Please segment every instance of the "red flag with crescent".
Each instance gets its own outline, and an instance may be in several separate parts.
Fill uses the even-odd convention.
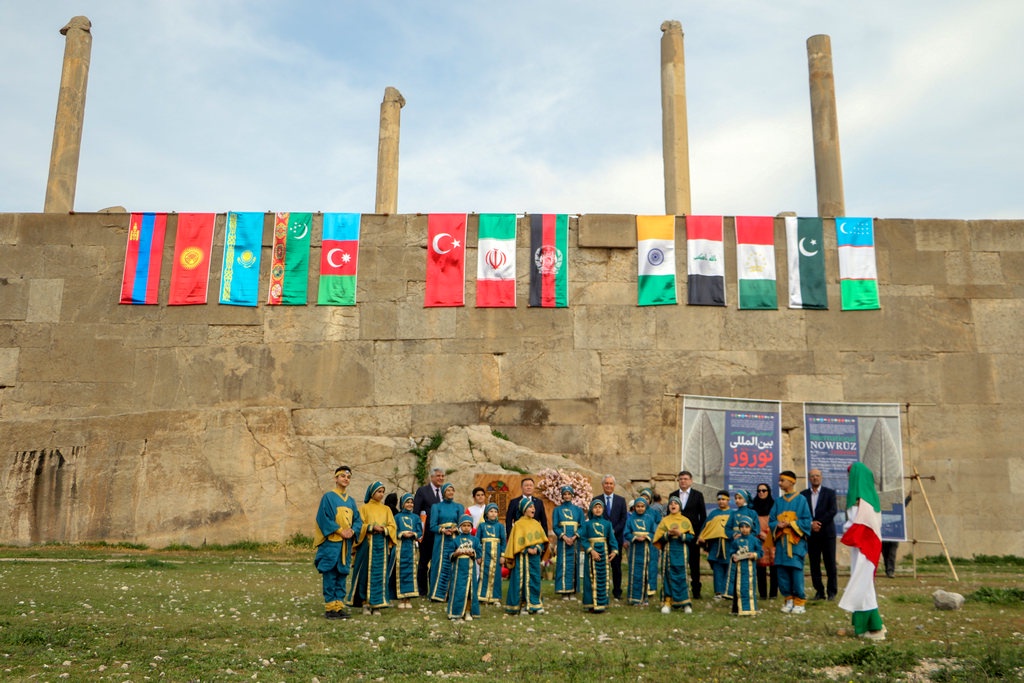
[[[428,221],[426,281],[424,307],[455,307],[464,305],[465,293],[465,260],[466,214],[429,214]]]

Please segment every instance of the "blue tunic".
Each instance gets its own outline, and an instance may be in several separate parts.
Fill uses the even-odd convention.
[[[398,542],[393,553],[393,571],[395,575],[395,585],[396,593],[393,597],[400,599],[418,597],[418,588],[416,584],[416,573],[418,558],[418,539],[423,535],[423,527],[419,515],[409,512],[399,512],[395,517],[397,532]],[[404,538],[403,533],[415,533],[414,537]]]
[[[316,516],[316,552],[314,560],[315,566],[322,576],[323,596],[328,611],[341,611],[346,595],[346,581],[350,571],[353,542],[360,534],[362,523],[356,502],[352,497],[335,489],[327,492],[322,496]],[[349,528],[353,529],[354,536],[349,539],[343,539],[339,532]]]
[[[561,594],[571,594],[576,592],[579,561],[580,544],[578,540],[578,534],[585,520],[584,511],[571,502],[565,502],[554,509],[552,517],[552,531],[556,537],[556,562],[554,582],[555,592]],[[571,545],[567,544],[566,539],[576,539]]]
[[[592,518],[585,522],[580,533],[584,558],[582,566],[583,607],[596,612],[603,612],[609,603],[611,573],[609,555],[619,549],[610,521],[603,518]],[[592,550],[597,552],[599,556],[595,561],[591,554]]]
[[[502,594],[502,578],[501,574],[502,556],[506,543],[506,531],[503,523],[496,520],[492,522],[484,519],[477,528],[477,537],[482,547],[482,562],[480,570],[480,575],[478,596],[481,602],[497,604],[501,602]]]
[[[446,529],[457,531],[458,520],[465,511],[464,507],[453,501],[446,500],[434,504],[431,508],[429,527],[435,535],[433,551],[430,567],[428,596],[433,601],[446,602],[450,570],[450,564],[448,559],[454,549],[454,535],[450,536],[442,533]]]
[[[730,563],[727,551],[727,544],[728,538],[707,539],[708,561],[713,573],[713,582],[715,595],[722,595],[726,593]],[[730,516],[733,512],[729,510],[716,509],[709,514],[705,523],[705,528],[714,519],[721,516]],[[724,527],[728,536],[728,518]]]
[[[805,497],[794,491],[788,496],[780,496],[775,499],[769,517],[769,526],[775,540],[775,565],[803,569],[805,556],[807,551],[807,539],[811,532],[812,519],[809,506]],[[796,528],[780,530],[777,526],[780,516],[790,522]]]
[[[754,534],[750,533],[730,541],[728,549],[731,561],[729,582],[727,594],[733,598],[732,612],[742,615],[755,615],[758,609],[757,600],[758,596],[757,577],[757,559],[763,555],[762,543]],[[731,558],[738,553],[754,553],[754,557],[737,560]]]
[[[461,533],[453,539],[453,552],[449,555],[450,569],[450,579],[448,588],[447,615],[450,619],[457,619],[468,615],[479,616],[478,583],[476,573],[476,561],[482,553],[481,543],[476,536]]]
[[[687,518],[678,513],[674,515],[666,515],[659,525],[654,536],[655,542],[661,549],[660,571],[662,578],[662,603],[672,607],[681,608],[691,604],[688,580],[688,563],[689,543],[694,537],[692,524]],[[681,529],[680,536],[672,536],[668,533],[671,528]]]
[[[644,514],[630,513],[624,532],[624,539],[629,545],[627,552],[628,568],[627,601],[632,605],[641,605],[646,603],[650,595],[654,595],[656,591],[651,589],[650,580],[652,568],[657,566],[654,556],[652,541],[657,525],[653,520],[654,515],[645,510]]]

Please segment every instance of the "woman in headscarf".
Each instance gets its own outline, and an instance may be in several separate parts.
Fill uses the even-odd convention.
[[[536,507],[532,499],[524,497],[520,502],[520,517],[513,523],[504,554],[505,565],[510,569],[509,582],[506,597],[506,614],[518,614],[525,611],[531,614],[540,614],[544,612],[541,597],[542,575],[542,557],[547,541],[547,537],[541,524],[535,519]]]
[[[873,473],[864,463],[856,462],[850,466],[847,496],[847,520],[841,542],[851,548],[851,568],[850,579],[839,604],[841,608],[852,613],[852,624],[856,635],[873,640],[886,640],[886,630],[879,612],[874,583],[874,578],[881,552],[881,509]]]
[[[686,614],[692,611],[688,580],[688,556],[689,548],[687,544],[694,536],[692,523],[681,512],[682,508],[678,497],[674,495],[668,499],[667,514],[663,517],[656,530],[653,539],[654,544],[659,547],[661,555],[662,594],[662,613],[669,614],[672,608],[682,608]]]
[[[390,565],[390,551],[397,541],[395,521],[391,510],[382,503],[386,489],[380,481],[374,481],[366,490],[363,506],[359,509],[362,525],[357,543],[352,584],[352,605],[356,607],[363,606],[364,614],[380,614],[380,610],[390,606],[387,581]]]
[[[554,583],[554,590],[568,601],[577,591],[578,560],[579,554],[578,534],[585,520],[583,510],[573,503],[574,489],[567,485],[560,489],[562,503],[553,510],[551,536],[555,544],[556,560]]]
[[[428,596],[432,602],[446,602],[450,573],[450,564],[448,559],[454,549],[454,538],[458,532],[458,521],[465,511],[464,507],[454,501],[455,487],[449,481],[441,486],[442,501],[435,503],[430,509],[430,529],[435,535],[434,545],[430,567]]]
[[[758,537],[762,542],[763,548],[763,554],[757,563],[757,579],[758,591],[760,599],[776,598],[778,589],[777,575],[774,565],[774,543],[769,528],[769,517],[774,501],[769,484],[765,483],[758,483],[755,495],[749,505],[758,516],[759,525],[756,529]]]
[[[604,502],[602,498],[594,498],[590,505],[588,517],[580,533],[584,560],[582,568],[583,577],[582,596],[583,607],[589,612],[597,614],[603,613],[609,604],[611,575],[610,570],[610,562],[618,554],[618,544],[610,521],[604,517]]]
[[[651,538],[657,525],[652,522],[652,516],[648,511],[646,497],[640,496],[634,502],[634,509],[628,518],[624,532],[624,540],[628,545],[627,554],[628,566],[627,599],[630,605],[647,607],[649,595],[653,593],[649,588],[649,578],[652,561],[652,549]]]
[[[500,604],[502,596],[501,588],[502,574],[501,570],[502,556],[506,546],[506,530],[503,522],[499,521],[498,506],[494,503],[488,503],[484,509],[482,520],[477,528],[477,535],[482,547],[482,559],[480,571],[479,592],[479,601],[488,604]]]
[[[401,609],[408,609],[412,607],[410,599],[418,596],[418,589],[416,583],[416,572],[418,557],[418,540],[423,536],[423,526],[419,515],[414,514],[414,495],[406,492],[401,499],[401,511],[394,516],[396,526],[397,544],[392,556],[393,560],[393,577],[395,591],[393,597],[399,600],[397,607]]]

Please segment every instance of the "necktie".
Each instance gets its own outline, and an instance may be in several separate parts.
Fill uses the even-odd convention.
[[[612,503],[612,498],[610,495],[606,495],[606,513],[610,516],[611,509]]]
[[[439,488],[434,488],[436,502],[440,502],[441,499],[440,494]]]

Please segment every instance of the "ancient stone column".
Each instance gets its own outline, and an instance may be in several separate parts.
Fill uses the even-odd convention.
[[[807,40],[810,95],[818,213],[820,217],[845,216],[845,206],[839,140],[837,111],[830,39],[829,35],[814,35]]]
[[[397,213],[399,160],[400,111],[407,101],[395,87],[387,87],[380,109],[379,137],[377,171],[375,211],[379,214],[390,214]]]
[[[663,34],[661,41],[661,77],[663,132],[663,153],[666,214],[675,215],[689,214],[691,210],[690,177],[688,153],[688,141],[683,34],[680,21],[664,21],[661,26]]]
[[[80,154],[88,74],[91,52],[91,22],[86,16],[75,16],[59,32],[66,37],[65,49],[48,178],[43,212],[68,212],[73,211]]]

